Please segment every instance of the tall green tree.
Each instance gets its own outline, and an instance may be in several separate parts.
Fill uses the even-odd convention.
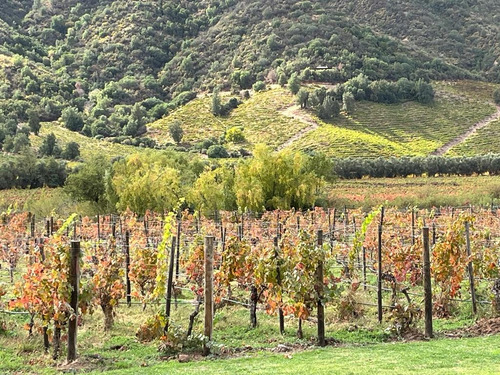
[[[300,83],[301,83],[297,73],[293,73],[290,77],[288,81],[288,87],[292,94],[294,94],[294,95],[298,93],[300,89]]]
[[[112,183],[118,197],[117,208],[121,211],[129,209],[136,213],[143,215],[148,210],[153,210],[157,212],[162,212],[169,211],[175,208],[182,196],[180,171],[172,166],[172,163],[167,154],[159,156],[151,153],[143,153],[139,154],[133,154],[123,160],[114,163]]]
[[[257,145],[254,150],[254,158],[240,162],[236,167],[235,182],[235,193],[238,206],[241,210],[249,209],[255,211],[278,209],[289,209],[293,207],[299,209],[312,206],[319,195],[324,179],[311,169],[310,157],[302,153],[285,150],[275,153],[265,145]]]

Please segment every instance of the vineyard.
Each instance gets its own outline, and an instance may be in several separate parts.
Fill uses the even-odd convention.
[[[160,350],[171,355],[190,349],[208,354],[216,348],[211,340],[215,326],[213,313],[236,306],[248,311],[248,320],[237,322],[243,326],[258,327],[261,311],[275,318],[275,330],[282,334],[293,329],[299,338],[304,338],[303,324],[316,325],[314,342],[321,346],[335,343],[336,332],[325,330],[325,317],[342,321],[358,320],[363,315],[375,314],[391,335],[402,337],[408,334],[423,338],[421,321],[425,314],[425,333],[432,337],[432,317],[450,317],[466,307],[473,315],[497,313],[500,307],[499,257],[499,210],[467,207],[426,210],[385,210],[380,207],[368,213],[357,210],[316,210],[305,212],[283,211],[266,212],[261,216],[224,212],[213,218],[205,218],[186,212],[161,216],[149,213],[142,219],[130,213],[92,218],[73,215],[65,221],[50,218],[40,221],[28,213],[4,213],[1,218],[0,237],[1,260],[0,309],[1,330],[9,330],[4,316],[19,315],[25,318],[28,338],[42,334],[44,349],[57,359],[64,350],[61,339],[67,330],[68,360],[76,359],[76,327],[85,325],[85,316],[98,309],[102,311],[104,332],[112,328],[118,306],[136,306],[144,312],[143,320],[135,329],[137,338],[142,342],[159,339]],[[425,249],[430,250],[430,262],[427,269],[423,258]],[[203,326],[198,322],[201,311],[205,316]]]

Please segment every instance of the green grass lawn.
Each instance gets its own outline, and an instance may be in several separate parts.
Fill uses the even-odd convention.
[[[482,338],[456,339],[444,339],[427,342],[388,343],[356,347],[346,347],[309,350],[289,355],[264,353],[225,360],[209,360],[184,364],[173,362],[160,364],[150,367],[138,367],[107,372],[111,374],[178,374],[330,374],[490,374],[500,374],[500,335]]]

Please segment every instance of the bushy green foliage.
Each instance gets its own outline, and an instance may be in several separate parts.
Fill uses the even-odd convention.
[[[181,142],[183,135],[183,130],[179,121],[174,121],[174,122],[170,124],[168,129],[169,133],[172,138],[177,144]]]
[[[265,209],[277,209],[304,208],[312,206],[322,185],[322,176],[317,175],[310,167],[309,158],[305,154],[282,151],[274,154],[272,150],[262,145],[257,145],[254,151],[254,158],[239,163],[236,169],[235,184],[235,191],[237,203],[240,209],[244,210],[248,209],[259,212]]]
[[[225,158],[229,157],[229,155],[225,147],[221,145],[216,144],[209,147],[207,151],[207,156],[210,158]]]
[[[499,88],[495,90],[493,94],[493,99],[495,103],[495,104],[500,105],[500,88]]]
[[[243,129],[238,126],[236,126],[231,128],[226,132],[225,139],[228,142],[238,143],[242,143],[245,142],[245,137],[243,133]]]

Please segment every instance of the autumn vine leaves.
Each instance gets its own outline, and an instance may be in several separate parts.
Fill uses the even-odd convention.
[[[131,295],[145,309],[148,304],[159,304],[164,302],[172,237],[176,237],[180,245],[175,259],[180,265],[173,284],[174,299],[182,293],[185,300],[193,291],[195,311],[191,314],[189,332],[193,331],[193,321],[200,309],[204,285],[204,235],[215,236],[214,257],[214,296],[217,309],[234,302],[249,307],[251,326],[257,325],[257,309],[262,308],[271,315],[294,316],[301,321],[309,318],[317,311],[319,302],[324,305],[334,301],[336,307],[349,300],[345,295],[354,292],[362,282],[361,257],[370,273],[377,271],[379,208],[367,213],[352,211],[333,218],[333,211],[317,209],[309,212],[279,211],[266,212],[259,219],[227,212],[220,213],[215,222],[186,212],[162,216],[147,212],[143,219],[127,211],[122,217],[101,217],[98,226],[95,220],[73,216],[64,222],[58,222],[56,235],[46,238],[38,231],[35,238],[29,238],[29,216],[25,213],[8,213],[1,216],[0,227],[1,262],[15,271],[15,288],[0,285],[0,302],[5,308],[27,312],[29,321],[26,327],[30,335],[42,332],[47,351],[52,337],[54,356],[58,355],[61,332],[75,315],[69,304],[71,289],[68,283],[69,261],[69,237],[76,233],[82,244],[79,311],[83,315],[101,309],[104,317],[103,330],[111,329],[118,304],[123,303],[127,293],[125,278],[126,268],[125,233],[129,233],[129,275],[132,286]],[[385,281],[401,290],[405,287],[420,287],[422,283],[422,244],[420,229],[425,225],[433,226],[435,234],[431,257],[435,312],[441,315],[450,314],[454,299],[460,297],[468,263],[473,262],[474,276],[483,280],[499,277],[498,222],[497,214],[484,210],[476,213],[428,212],[421,211],[413,216],[407,211],[388,210],[385,214],[382,237],[382,269]],[[465,222],[470,224],[471,256],[465,252]],[[319,230],[324,234],[324,243],[318,240]],[[319,281],[318,269],[321,264],[323,272]]]

